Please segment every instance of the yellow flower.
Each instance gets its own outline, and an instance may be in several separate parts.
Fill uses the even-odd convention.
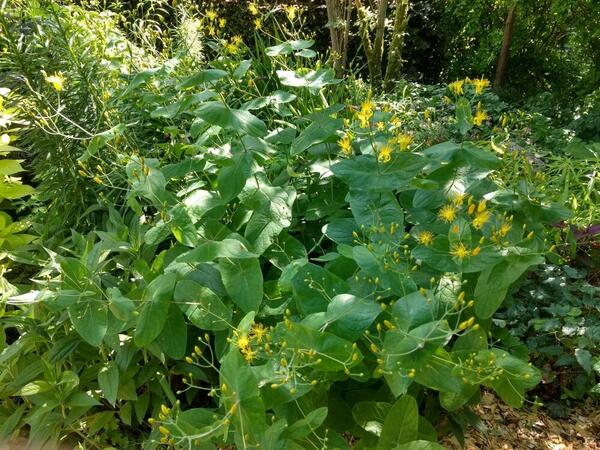
[[[61,72],[56,72],[52,75],[45,75],[45,81],[53,86],[54,89],[58,92],[62,91],[64,86],[64,77]]]
[[[378,122],[377,121],[376,126],[377,130],[382,131],[385,129],[385,125],[384,122],[380,122],[382,121]]]
[[[226,20],[225,18],[221,18],[220,20],[219,18],[219,28],[224,28],[226,25]]]
[[[239,35],[234,35],[231,39],[232,43],[233,43],[238,46],[242,44],[243,40],[241,36]]]
[[[432,243],[433,239],[433,235],[431,232],[427,231],[422,231],[418,233],[417,238],[419,244],[426,246],[430,246]]]
[[[474,228],[479,229],[480,229],[487,223],[491,216],[491,214],[487,211],[484,211],[477,213],[474,219],[473,220],[473,224]]]
[[[258,18],[257,17],[254,21],[255,30],[261,30],[262,28],[262,19]]]
[[[477,212],[480,213],[486,210],[487,204],[487,203],[485,199],[479,202],[477,206]]]
[[[429,110],[425,110],[423,114],[425,120],[428,121],[430,120],[430,112]]]
[[[214,26],[210,25],[207,28],[209,37],[210,36],[215,36],[216,34],[216,30]]]
[[[478,109],[473,118],[473,123],[478,126],[481,126],[488,118],[488,116],[486,112],[480,109]]]
[[[480,253],[481,249],[482,248],[478,246],[471,251],[471,256],[476,256]]]
[[[452,202],[457,206],[462,206],[465,198],[466,196],[466,194],[462,193],[463,194],[458,194],[452,198]]]
[[[392,147],[388,145],[384,145],[379,151],[378,156],[378,160],[385,163],[389,162],[391,159],[391,154],[393,150],[393,148]]]
[[[291,21],[292,21],[296,18],[297,8],[295,5],[285,5],[284,8],[287,18]]]
[[[472,253],[470,251],[463,243],[453,244],[451,251],[450,250],[451,255],[460,259],[461,260],[467,257]]]
[[[243,355],[245,360],[249,363],[251,363],[254,359],[257,353],[257,351],[253,351],[250,347],[243,349],[242,352]]]
[[[464,94],[463,86],[464,84],[464,80],[458,80],[448,85],[449,89],[457,95],[461,95]]]
[[[256,342],[261,343],[268,331],[266,327],[265,326],[259,323],[257,324],[253,324],[252,327],[252,333],[254,337],[256,340]]]
[[[206,12],[206,16],[209,20],[213,21],[216,20],[218,16],[216,12],[213,10],[209,10]]]
[[[237,45],[235,43],[231,42],[225,44],[225,48],[226,52],[233,55],[237,53],[239,49]]]
[[[240,350],[248,349],[250,342],[248,337],[245,333],[243,334],[238,335],[237,340],[237,345]]]
[[[441,208],[439,212],[438,213],[438,217],[443,220],[449,223],[453,221],[456,217],[456,213],[457,211],[455,206],[448,204]]]
[[[256,3],[252,2],[248,7],[250,14],[255,16],[259,14],[259,11],[257,6]]]
[[[511,229],[511,224],[504,222],[500,227],[499,232],[500,236],[505,237]]]
[[[475,91],[477,95],[479,95],[483,92],[485,88],[489,86],[490,84],[489,80],[486,79],[482,77],[481,79],[477,79],[471,80],[471,84],[475,87]]]
[[[342,138],[342,139],[338,140],[338,145],[343,153],[348,156],[352,155],[353,152],[352,147],[352,142],[349,135],[345,134]]]
[[[398,126],[402,123],[401,122],[400,118],[394,115],[391,119],[390,122],[393,126]]]
[[[400,134],[396,139],[396,140],[400,147],[400,150],[403,151],[407,150],[413,139],[411,135],[405,134]]]

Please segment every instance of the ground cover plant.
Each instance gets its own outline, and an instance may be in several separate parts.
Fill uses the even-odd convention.
[[[597,310],[597,288],[577,280],[564,301],[535,310],[530,304],[546,302],[558,286],[537,281],[531,270],[566,261],[581,229],[589,231],[597,219],[597,145],[555,130],[538,115],[516,110],[492,93],[488,79],[474,75],[444,85],[426,86],[402,82],[385,95],[356,76],[337,77],[334,63],[316,50],[300,7],[292,4],[270,9],[249,2],[252,39],[231,31],[216,4],[200,9],[174,8],[153,1],[130,11],[127,25],[104,5],[78,5],[48,1],[26,1],[2,5],[0,75],[2,152],[21,159],[1,159],[2,289],[0,348],[0,441],[24,436],[35,449],[63,444],[85,448],[295,448],[436,449],[441,435],[451,433],[461,442],[466,427],[480,425],[472,410],[485,388],[511,407],[539,403],[528,392],[553,375],[548,367],[580,364],[585,380],[562,380],[558,389],[574,399],[597,392],[597,325],[589,312]],[[565,336],[561,349],[538,330],[560,330]],[[565,266],[567,276],[580,281],[579,272]],[[543,295],[528,289],[528,283],[542,286]]]

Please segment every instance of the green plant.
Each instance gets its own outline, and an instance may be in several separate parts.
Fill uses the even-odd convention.
[[[460,438],[465,427],[477,421],[470,407],[477,403],[482,386],[493,390],[508,404],[520,407],[541,376],[525,355],[500,346],[492,320],[511,286],[531,268],[545,261],[547,226],[568,217],[563,207],[498,185],[493,176],[503,162],[487,148],[490,131],[478,102],[486,102],[482,80],[435,90],[436,101],[451,95],[429,118],[442,123],[415,133],[410,127],[426,114],[358,94],[318,58],[311,40],[297,34],[290,40],[269,40],[257,31],[254,45],[211,28],[220,25],[217,11],[207,10],[191,32],[203,35],[202,59],[189,46],[166,48],[147,65],[112,85],[112,98],[101,101],[110,117],[70,155],[79,183],[89,190],[84,217],[77,217],[70,233],[44,240],[44,260],[32,284],[9,298],[1,324],[9,338],[0,356],[1,439],[27,430],[31,444],[38,447],[73,441],[92,448],[169,445],[178,448],[213,448],[218,444],[243,448],[348,448],[344,432],[361,439],[358,448],[395,449],[438,448],[436,427],[443,423]],[[70,79],[47,73],[46,81],[53,98]],[[74,49],[85,43],[88,35],[74,34]],[[267,12],[255,28],[269,27]],[[276,22],[274,36],[286,35]],[[58,7],[59,18],[69,15]]]
[[[511,300],[506,308],[499,312],[494,326],[505,331],[503,339],[508,343],[515,337],[524,341],[526,348],[522,349],[524,355],[527,351],[536,365],[542,368],[543,383],[538,390],[543,400],[548,402],[547,406],[557,413],[564,413],[564,404],[557,400],[574,399],[581,399],[589,394],[600,394],[600,355],[598,351],[600,339],[600,311],[598,304],[600,289],[586,282],[585,273],[568,266],[558,266],[548,265],[532,273],[522,285],[511,293]]]

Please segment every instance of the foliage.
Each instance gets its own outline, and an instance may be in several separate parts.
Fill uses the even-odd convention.
[[[244,448],[348,448],[343,434],[353,434],[363,449],[441,448],[435,443],[443,422],[460,440],[464,427],[478,422],[470,407],[477,403],[482,388],[491,389],[510,406],[521,406],[542,375],[494,318],[508,293],[530,269],[556,256],[549,242],[549,227],[570,218],[563,199],[520,178],[505,147],[521,126],[506,113],[507,106],[489,92],[484,78],[461,80],[444,87],[406,88],[383,98],[372,98],[368,86],[354,78],[339,80],[299,27],[305,18],[283,11],[264,11],[252,2],[253,42],[229,31],[216,8],[184,14],[173,33],[142,24],[157,11],[142,12],[136,26],[120,31],[120,17],[55,2],[28,2],[8,11],[0,21],[8,50],[0,64],[11,80],[27,80],[15,93],[19,113],[28,118],[20,143],[37,156],[31,160],[40,194],[29,217],[42,233],[35,255],[38,271],[2,304],[0,350],[0,440],[25,432],[36,448],[68,441],[93,448],[140,446],[208,449],[220,444]]]
[[[543,384],[539,389],[542,396],[549,401],[554,411],[559,412],[562,406],[557,400],[557,395],[561,398],[581,399],[589,392],[600,394],[600,355],[598,351],[600,339],[600,311],[598,304],[600,289],[591,285],[585,281],[585,274],[568,266],[554,266],[550,265],[532,275],[519,289],[512,293],[510,305],[498,314],[495,325],[506,330],[505,338],[500,337],[508,343],[515,337],[524,340],[527,347],[523,353],[529,352],[535,365],[542,368]]]
[[[18,206],[18,201],[33,194],[35,190],[30,186],[23,183],[20,177],[15,175],[23,172],[22,160],[3,158],[8,155],[18,153],[19,149],[9,144],[17,137],[23,122],[14,103],[14,97],[9,89],[0,87],[0,153],[3,157],[0,161],[0,279],[1,292],[0,298],[5,301],[9,296],[18,293],[17,288],[10,283],[6,276],[11,272],[12,260],[18,258],[14,251],[23,249],[36,237],[30,234],[24,233],[31,225],[29,221],[25,220],[13,221],[13,215]],[[22,257],[21,263],[27,259]]]

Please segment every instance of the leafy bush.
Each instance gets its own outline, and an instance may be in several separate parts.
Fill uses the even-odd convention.
[[[65,105],[59,118],[70,123],[80,107],[95,129],[84,141],[74,134],[54,136],[47,128],[30,130],[23,142],[51,142],[50,159],[69,155],[59,178],[68,197],[86,190],[75,215],[56,225],[57,235],[46,238],[39,253],[40,267],[31,284],[2,304],[4,333],[8,338],[1,348],[0,440],[26,430],[31,443],[37,447],[67,440],[93,446],[204,448],[225,445],[248,448],[348,447],[344,433],[360,438],[359,448],[397,449],[436,448],[437,428],[443,421],[460,438],[464,426],[477,420],[469,408],[477,403],[482,387],[494,390],[508,405],[521,406],[542,377],[512,340],[501,348],[493,318],[511,287],[531,268],[546,261],[547,226],[568,218],[568,211],[551,199],[530,195],[524,180],[519,190],[500,185],[503,162],[493,151],[490,110],[501,107],[482,78],[433,89],[439,103],[417,112],[398,102],[370,98],[363,83],[339,80],[312,49],[314,42],[297,32],[284,41],[267,42],[259,31],[270,23],[257,21],[254,45],[224,31],[217,13],[209,8],[200,19],[187,17],[185,28],[174,47],[111,59],[90,65],[84,79],[107,75],[103,101],[61,95],[73,81],[53,68],[38,83],[49,92],[39,98],[40,89],[19,92],[25,104]],[[33,11],[44,18],[40,26],[90,22],[102,16],[47,4]],[[60,207],[67,197],[47,198],[56,187],[41,182],[44,206]],[[76,27],[68,48],[84,49],[90,35]],[[204,43],[190,50],[190,35]],[[50,170],[35,159],[34,170]],[[107,32],[121,43],[122,34]],[[4,20],[6,30],[19,28]]]
[[[585,274],[568,266],[556,266],[548,265],[542,270],[534,272],[519,289],[512,293],[510,305],[497,315],[496,325],[509,331],[511,336],[524,340],[533,362],[542,369],[543,383],[538,390],[554,409],[560,411],[561,405],[556,397],[580,399],[590,391],[600,395],[600,355],[598,351],[600,339],[600,310],[598,304],[600,289],[586,282]]]

